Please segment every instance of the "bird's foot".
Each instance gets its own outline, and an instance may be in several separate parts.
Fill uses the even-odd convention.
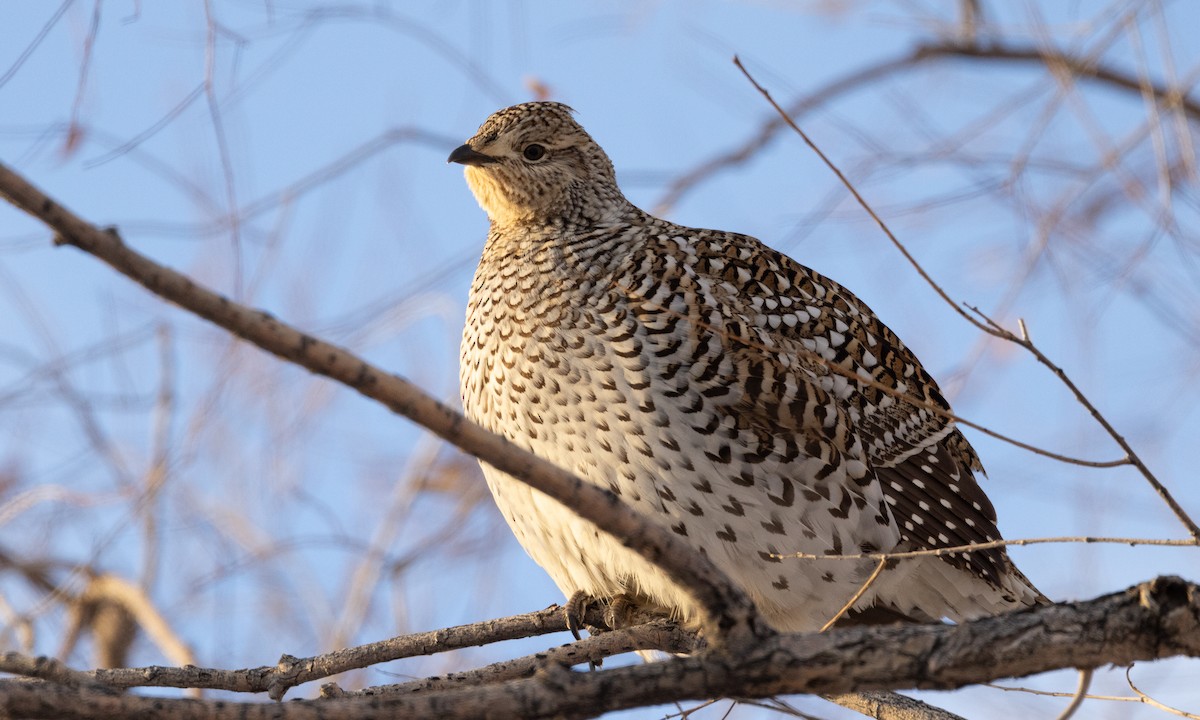
[[[611,599],[604,610],[603,618],[609,629],[614,630],[629,627],[638,624],[638,617],[640,606],[635,599],[626,594],[620,594]]]
[[[583,591],[577,591],[569,598],[564,607],[564,613],[568,629],[577,641],[581,638],[580,631],[585,629],[594,634],[630,627],[645,621],[642,604],[630,595],[622,593],[607,599],[599,599]],[[589,611],[599,610],[599,615],[592,613],[592,622],[588,622]],[[602,625],[596,623],[597,619],[602,621]]]
[[[584,591],[580,590],[572,594],[564,606],[564,613],[567,627],[576,641],[581,640],[580,630],[584,628],[584,619],[590,606],[595,603],[595,599]]]
[[[572,594],[564,606],[564,611],[567,627],[576,641],[581,640],[580,630],[586,627],[591,632],[596,632],[596,627],[585,624],[585,618],[590,607],[597,602],[595,598],[580,589]],[[588,660],[589,670],[593,671],[601,667],[602,660]]]

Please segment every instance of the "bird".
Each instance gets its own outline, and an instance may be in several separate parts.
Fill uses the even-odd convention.
[[[681,226],[638,209],[620,190],[610,158],[562,103],[538,100],[495,111],[447,160],[462,165],[468,186],[491,223],[470,291],[460,349],[460,386],[463,411],[472,421],[612,494],[707,558],[749,595],[768,624],[779,631],[804,632],[847,623],[963,621],[1049,602],[999,547],[878,561],[861,555],[921,551],[1000,541],[995,508],[979,485],[981,460],[955,422],[939,386],[907,346],[859,298],[840,284],[745,234]],[[497,506],[518,541],[572,602],[617,602],[698,625],[703,611],[664,571],[555,500],[483,462],[483,473]]]

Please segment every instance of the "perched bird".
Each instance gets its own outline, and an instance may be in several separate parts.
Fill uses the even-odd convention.
[[[529,102],[495,112],[448,160],[465,166],[467,184],[490,219],[490,231],[473,281],[461,349],[461,391],[464,410],[472,420],[612,493],[704,554],[750,594],[769,623],[785,632],[819,629],[838,614],[877,568],[873,559],[789,559],[788,553],[827,555],[918,550],[998,540],[995,511],[975,479],[982,466],[973,448],[945,414],[949,405],[919,361],[864,303],[844,287],[746,235],[685,227],[648,215],[623,197],[609,158],[560,102]],[[568,597],[623,598],[688,621],[699,614],[690,599],[661,570],[552,499],[485,464],[484,474],[500,510],[523,547]],[[892,561],[854,605],[850,617],[956,621],[1046,602],[1001,549]]]

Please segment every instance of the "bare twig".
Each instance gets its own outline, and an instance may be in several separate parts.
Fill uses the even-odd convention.
[[[158,576],[161,541],[158,524],[159,498],[168,477],[171,438],[176,406],[175,389],[175,363],[173,351],[173,338],[169,325],[163,324],[157,328],[159,359],[159,383],[153,418],[152,450],[149,464],[143,474],[143,496],[139,509],[142,516],[144,552],[140,582],[141,591],[151,593]]]
[[[1055,720],[1070,720],[1076,713],[1081,706],[1087,695],[1087,690],[1089,689],[1093,675],[1093,669],[1079,670],[1079,676],[1077,688],[1066,708],[1062,710]]]
[[[732,61],[751,83],[766,99],[792,130],[796,132],[809,147],[838,178],[893,244],[937,294],[961,316],[984,332],[991,332],[984,323],[973,317],[955,302],[948,294],[924,269],[892,232],[885,222],[879,217],[853,185],[840,170],[791,118],[785,110],[775,101],[771,95],[748,71],[736,55]]]
[[[164,128],[181,115],[189,108],[191,104],[205,94],[207,83],[203,82],[198,85],[182,100],[173,107],[161,118],[146,129],[142,131],[99,156],[89,159],[82,164],[85,169],[96,167],[131,151]]]
[[[887,237],[931,288],[958,314],[983,332],[1016,344],[1026,349],[1042,364],[1051,370],[1126,454],[1129,463],[1133,464],[1194,538],[1200,539],[1200,528],[1144,463],[1128,443],[1096,408],[1060,367],[1055,364],[1028,338],[1019,337],[996,323],[975,307],[956,303],[948,294],[924,269],[844,175],[795,123],[764,87],[760,85],[735,55],[733,62],[786,122],[835,174]]]
[[[1086,700],[1095,700],[1109,702],[1119,702],[1147,704],[1177,715],[1183,712],[1177,709],[1166,706],[1144,694],[1129,682],[1130,686],[1137,694],[1133,696],[1086,694],[1081,697]],[[1006,692],[1014,692],[1046,697],[1073,698],[1077,696],[1077,692],[1057,692],[1040,690],[1026,687],[1017,687],[1005,686],[992,683],[982,683],[983,686]],[[1183,717],[1200,718],[1200,715],[1183,713]],[[1127,681],[1129,681],[1128,673],[1132,670],[1132,666],[1126,669]]]
[[[1138,699],[1142,702],[1169,713],[1192,720],[1200,720],[1200,714],[1195,714],[1183,711],[1166,705],[1149,696],[1136,687],[1131,678],[1132,667],[1128,667],[1125,671],[1126,680],[1131,690],[1136,694]]]
[[[669,187],[666,193],[654,206],[655,214],[663,214],[696,186],[721,171],[732,168],[749,161],[768,145],[785,125],[780,119],[772,118],[765,122],[756,134],[747,140],[739,147],[701,163],[677,178]],[[927,59],[918,53],[908,53],[899,57],[889,59],[839,78],[818,89],[790,106],[789,114],[793,116],[801,115],[855,89],[922,62]]]
[[[995,323],[975,307],[969,307],[974,312],[984,318],[992,329],[991,334],[1021,346],[1033,355],[1040,363],[1046,367],[1066,386],[1076,399],[1121,448],[1125,452],[1129,462],[1133,464],[1194,538],[1200,540],[1200,527],[1179,504],[1170,492],[1156,477],[1124,438],[1099,411],[1070,378],[1063,369],[1052,361],[1032,342],[1017,336]]]
[[[346,692],[323,685],[321,694],[326,697],[397,695],[462,688],[531,677],[539,670],[549,665],[568,667],[597,662],[606,658],[639,650],[656,650],[673,653],[694,652],[697,637],[671,621],[658,620],[641,625],[607,632],[534,654],[490,664],[480,668],[393,685],[371,687],[360,691]]]
[[[1200,121],[1200,102],[1188,96],[1186,89],[1153,83],[1136,74],[1106,66],[1095,60],[1076,57],[1068,53],[1043,47],[1019,47],[997,43],[973,44],[932,43],[919,46],[914,54],[924,59],[949,57],[980,60],[1029,62],[1044,65],[1050,68],[1064,68],[1077,77],[1098,82],[1140,95],[1149,95],[1169,109],[1181,111],[1193,121]]]
[[[409,143],[441,148],[459,142],[460,138],[435,134],[418,128],[394,127],[384,131],[291,183],[246,203],[236,210],[236,218],[243,224],[290,202],[294,202],[316,189],[345,174],[394,146]],[[139,222],[128,225],[139,231],[188,236],[209,237],[228,231],[233,226],[231,217],[219,208],[216,201],[184,178],[155,162],[151,168],[199,199],[213,213],[219,214],[211,221],[184,225],[179,223]],[[126,152],[136,154],[139,148],[135,147]]]
[[[69,8],[75,0],[64,0],[53,14],[44,24],[27,46],[21,52],[10,67],[0,76],[0,87],[2,87],[16,74]]]
[[[933,60],[952,58],[981,61],[1038,63],[1050,68],[1061,67],[1083,79],[1109,85],[1134,93],[1147,93],[1180,116],[1200,122],[1200,101],[1190,97],[1182,87],[1152,83],[1145,86],[1138,75],[1104,65],[1095,59],[1073,57],[1067,53],[1039,47],[1020,47],[995,43],[985,44],[940,42],[923,44],[908,52],[837,78],[788,105],[786,115],[793,118],[800,117],[864,86],[890,76],[922,65]],[[750,137],[739,146],[700,163],[673,182],[655,207],[658,213],[678,203],[681,198],[701,183],[721,171],[749,162],[773,140],[786,124],[777,117],[770,118]]]
[[[233,295],[240,300],[243,292],[243,264],[241,242],[241,220],[237,214],[238,202],[232,161],[219,102],[216,96],[216,69],[217,41],[220,27],[214,13],[211,0],[203,0],[206,24],[204,91],[207,106],[222,169],[234,260]]]
[[[75,97],[72,104],[67,133],[63,147],[63,155],[71,155],[78,147],[83,134],[79,119],[89,78],[89,73],[93,59],[95,43],[98,36],[101,16],[101,0],[95,0],[89,28],[84,38],[82,57]]]
[[[824,632],[830,629],[839,619],[853,608],[854,604],[861,598],[874,583],[883,571],[887,563],[887,559],[883,558],[878,561],[875,569],[849,600],[821,627],[820,631]]]
[[[141,588],[112,574],[104,574],[95,578],[89,586],[89,591],[121,606],[130,614],[155,645],[169,661],[181,664],[189,664],[194,662],[195,658],[191,649],[175,631],[171,625]]]
[[[930,556],[942,556],[981,551],[1004,547],[1043,544],[1079,543],[1088,544],[1119,544],[1131,546],[1141,545],[1179,547],[1200,547],[1200,539],[1153,539],[1079,536],[1000,540],[904,552],[847,554],[835,555],[824,555],[805,553],[780,553],[773,557],[812,560],[840,560],[844,561],[869,559],[884,561]]]
[[[1077,692],[1048,691],[1019,686],[1006,686],[988,682],[979,684],[982,686],[1006,692],[1014,692],[1039,696],[1071,699],[1077,696]],[[1139,702],[1138,697],[1102,695],[1088,693],[1082,697],[1088,700],[1098,700],[1114,702]]]

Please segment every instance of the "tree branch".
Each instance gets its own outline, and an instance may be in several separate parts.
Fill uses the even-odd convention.
[[[591,484],[488,431],[399,376],[387,373],[340,347],[307,335],[264,312],[249,309],[130,249],[115,232],[105,232],[74,215],[8,167],[0,163],[0,195],[57,231],[56,243],[71,245],[90,253],[159,296],[281,358],[338,381],[428,429],[460,449],[548,495],[664,570],[703,609],[707,637],[712,643],[752,644],[755,638],[772,632],[759,618],[749,597],[710,562],[661,525],[651,523],[607,490]]]
[[[56,681],[0,680],[0,715],[11,717],[190,719],[220,720],[270,718],[291,720],[336,717],[342,720],[388,716],[459,718],[583,718],[621,709],[692,699],[719,697],[762,698],[791,693],[837,694],[909,688],[950,689],[1007,677],[1019,677],[1064,668],[1085,668],[1178,656],[1200,657],[1200,587],[1179,578],[1165,577],[1093,600],[1043,607],[956,625],[940,624],[839,629],[824,633],[776,635],[738,653],[707,651],[654,663],[590,672],[573,672],[553,662],[540,667],[530,679],[412,694],[294,701],[280,704],[244,703],[139,697]]]
[[[660,619],[632,627],[606,632],[530,655],[494,663],[475,669],[398,684],[370,687],[360,691],[343,692],[332,683],[322,687],[322,697],[402,695],[470,687],[532,677],[540,669],[550,665],[569,667],[590,663],[597,663],[603,659],[640,650],[656,650],[672,653],[687,653],[696,651],[697,638],[694,633],[684,630],[676,623]]]
[[[945,57],[964,59],[1026,62],[1040,64],[1052,70],[1062,68],[1076,77],[1104,84],[1140,95],[1146,93],[1154,97],[1157,102],[1182,110],[1187,117],[1195,122],[1200,122],[1200,101],[1190,97],[1186,89],[1171,87],[1150,81],[1146,78],[1105,65],[1096,60],[1078,57],[1056,50],[1032,47],[1020,47],[996,43],[977,44],[973,43],[932,43],[919,46],[913,55],[920,59],[941,58]]]
[[[932,278],[864,198],[853,184],[795,122],[770,94],[749,72],[735,55],[733,62],[778,114],[784,123],[794,131],[838,178],[868,215],[872,218],[884,234],[922,278],[956,313],[983,332],[1023,347],[1055,375],[1070,390],[1077,400],[1123,450],[1129,463],[1135,466],[1194,539],[1200,540],[1200,527],[1181,506],[1166,487],[1147,466],[1124,438],[1106,419],[1062,369],[1048,358],[1030,339],[1022,321],[1020,337],[1001,326],[975,307],[965,304],[961,306]]]
[[[155,666],[138,668],[100,669],[84,674],[88,680],[111,688],[158,687],[217,689],[235,692],[267,692],[272,699],[280,700],[289,689],[301,684],[377,664],[410,657],[430,655],[453,650],[568,630],[562,606],[553,605],[539,611],[432,631],[411,634],[306,658],[283,655],[275,666],[228,670],[188,666],[179,668]],[[584,621],[591,625],[603,625],[602,610],[590,607]],[[28,674],[20,664],[11,665],[0,658],[0,671]]]
[[[848,94],[879,80],[938,59],[1039,63],[1051,69],[1064,68],[1075,77],[1139,94],[1147,93],[1168,107],[1178,107],[1192,122],[1200,122],[1200,100],[1190,97],[1185,89],[1148,82],[1145,78],[1090,60],[1075,57],[1060,51],[1031,47],[1021,47],[996,43],[983,44],[948,42],[932,42],[919,45],[911,51],[839,77],[787,105],[787,114],[796,120],[841,96]],[[655,206],[656,212],[665,212],[698,185],[720,172],[747,163],[769,145],[787,125],[777,116],[772,116],[761,125],[756,132],[737,146],[700,163],[678,177]]]
[[[824,696],[829,701],[877,720],[966,720],[960,716],[912,698],[891,692],[872,691],[860,693]]]

